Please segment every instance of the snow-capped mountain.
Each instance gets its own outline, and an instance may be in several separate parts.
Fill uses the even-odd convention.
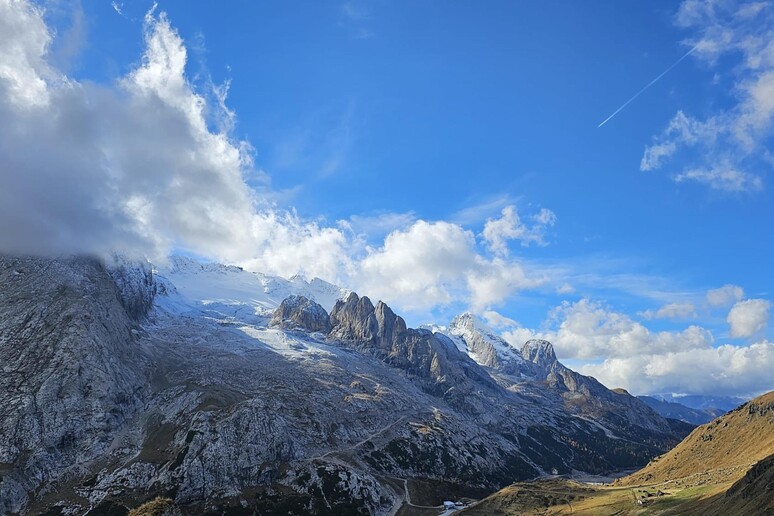
[[[466,312],[455,317],[444,332],[453,340],[459,349],[467,354],[478,364],[488,367],[518,372],[524,369],[525,361],[520,351],[514,348],[492,330],[479,318],[469,312]]]
[[[193,259],[181,256],[174,256],[169,259],[169,263],[157,268],[156,273],[159,284],[172,286],[167,295],[160,299],[159,304],[174,312],[183,312],[187,310],[205,310],[217,314],[233,316],[235,311],[244,317],[252,315],[268,318],[286,297],[293,295],[300,295],[316,302],[327,310],[331,309],[337,300],[345,297],[350,292],[318,278],[308,281],[298,274],[289,279],[246,271],[240,267],[213,263],[201,263]]]
[[[70,514],[117,510],[159,496],[171,497],[183,511],[338,514],[345,510],[390,515],[409,502],[411,485],[416,480],[441,500],[448,489],[493,489],[513,481],[557,471],[598,473],[642,464],[682,438],[662,417],[628,394],[614,392],[558,363],[549,342],[531,341],[518,350],[460,316],[445,333],[411,328],[386,305],[318,280],[284,279],[251,273],[237,268],[176,258],[159,268],[119,259],[107,265],[90,258],[51,259],[0,257],[0,461],[0,514],[57,511]]]
[[[493,370],[489,373],[511,389],[534,393],[537,384],[540,396],[549,393],[560,397],[568,413],[595,420],[611,435],[624,435],[636,427],[642,427],[655,432],[670,433],[669,421],[659,418],[653,418],[654,410],[624,390],[610,390],[593,378],[579,374],[560,363],[550,342],[538,339],[528,340],[519,350],[499,336],[478,317],[466,312],[454,318],[448,328],[438,328],[453,340],[459,349],[480,365]]]

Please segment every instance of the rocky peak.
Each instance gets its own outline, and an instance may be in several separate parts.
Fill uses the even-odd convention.
[[[539,339],[531,339],[524,344],[521,350],[521,354],[524,359],[535,364],[543,369],[548,369],[556,363],[557,363],[557,358],[553,347],[551,343],[547,341]]]
[[[455,317],[451,322],[448,330],[450,334],[462,340],[469,356],[475,361],[480,364],[488,367],[499,368],[503,362],[497,352],[494,340],[496,337],[469,312],[466,312]]]
[[[331,311],[330,317],[332,328],[330,336],[348,341],[361,341],[370,342],[375,339],[378,329],[378,325],[374,312],[374,307],[369,298],[365,296],[360,297],[352,291],[346,300],[338,300]]]
[[[106,270],[115,283],[118,290],[119,298],[128,315],[135,321],[141,320],[152,307],[157,291],[157,286],[151,266],[146,260],[133,260],[115,253],[105,265]]]
[[[508,374],[527,374],[531,373],[531,368],[525,361],[518,349],[513,347],[494,331],[490,328],[479,318],[468,311],[455,317],[452,321],[447,331],[458,342],[458,347],[480,365],[497,369]],[[459,346],[461,342],[464,348]]]
[[[476,327],[475,319],[472,313],[468,312],[465,312],[454,317],[451,322],[449,328],[450,333],[457,335],[467,331],[473,331]]]
[[[283,300],[280,305],[275,311],[269,324],[270,326],[291,329],[300,329],[312,332],[319,332],[328,333],[331,328],[331,322],[328,314],[322,306],[304,296],[292,295]]]
[[[375,346],[385,352],[389,352],[400,334],[406,331],[407,327],[403,319],[395,314],[386,304],[379,301],[375,308],[367,296],[359,297],[354,291],[343,301],[338,301],[331,312],[331,318],[332,329],[330,333],[331,337],[350,342],[358,342],[360,346]]]
[[[375,307],[374,314],[376,318],[378,331],[377,336],[379,341],[385,343],[390,343],[394,342],[398,335],[407,330],[406,324],[402,318],[398,316],[383,302],[379,301]]]

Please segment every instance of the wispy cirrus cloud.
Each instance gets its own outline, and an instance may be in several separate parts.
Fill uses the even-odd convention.
[[[682,303],[669,303],[655,310],[645,310],[640,314],[646,319],[690,319],[696,317],[696,308],[693,303],[687,302]]]
[[[372,14],[370,2],[366,0],[350,0],[343,3],[339,6],[339,26],[347,31],[356,39],[368,39],[374,37],[375,33],[371,27]]]
[[[764,189],[766,176],[770,173],[772,160],[768,148],[771,141],[774,116],[774,6],[767,2],[740,4],[733,2],[686,0],[681,5],[675,17],[676,24],[692,33],[685,42],[696,50],[692,54],[710,67],[717,66],[720,58],[728,56],[737,62],[731,70],[734,82],[731,106],[703,117],[695,116],[678,111],[661,134],[655,136],[652,144],[646,148],[639,167],[643,171],[651,171],[665,168],[668,163],[679,161],[681,170],[672,174],[673,181],[680,183],[698,183],[717,191],[732,193],[754,193]]]

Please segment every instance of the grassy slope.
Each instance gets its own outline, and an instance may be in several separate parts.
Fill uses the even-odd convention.
[[[774,391],[747,402],[738,408],[708,423],[697,428],[685,439],[669,452],[654,460],[644,468],[629,476],[618,480],[616,485],[633,485],[662,482],[670,480],[683,479],[687,482],[694,478],[696,484],[732,482],[742,477],[752,465],[774,453]]]
[[[512,485],[486,498],[461,514],[467,515],[564,514],[604,515],[609,514],[672,514],[704,516],[736,514],[764,514],[774,516],[774,391],[748,402],[737,409],[695,430],[675,448],[652,462],[640,471],[616,481],[615,485],[595,488],[567,480],[547,480]],[[646,492],[655,495],[659,490],[668,494],[660,497],[645,497]],[[644,505],[636,504],[637,498],[642,498]]]

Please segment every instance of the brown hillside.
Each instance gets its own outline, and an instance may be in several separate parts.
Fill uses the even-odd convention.
[[[725,492],[681,507],[683,515],[710,516],[743,515],[774,515],[774,454],[758,463],[730,488]]]
[[[615,484],[620,486],[647,484],[685,479],[692,484],[718,484],[738,480],[757,462],[774,453],[774,392],[770,392],[746,403],[734,410],[696,429],[671,451],[651,461],[646,467],[631,475],[618,480]]]

